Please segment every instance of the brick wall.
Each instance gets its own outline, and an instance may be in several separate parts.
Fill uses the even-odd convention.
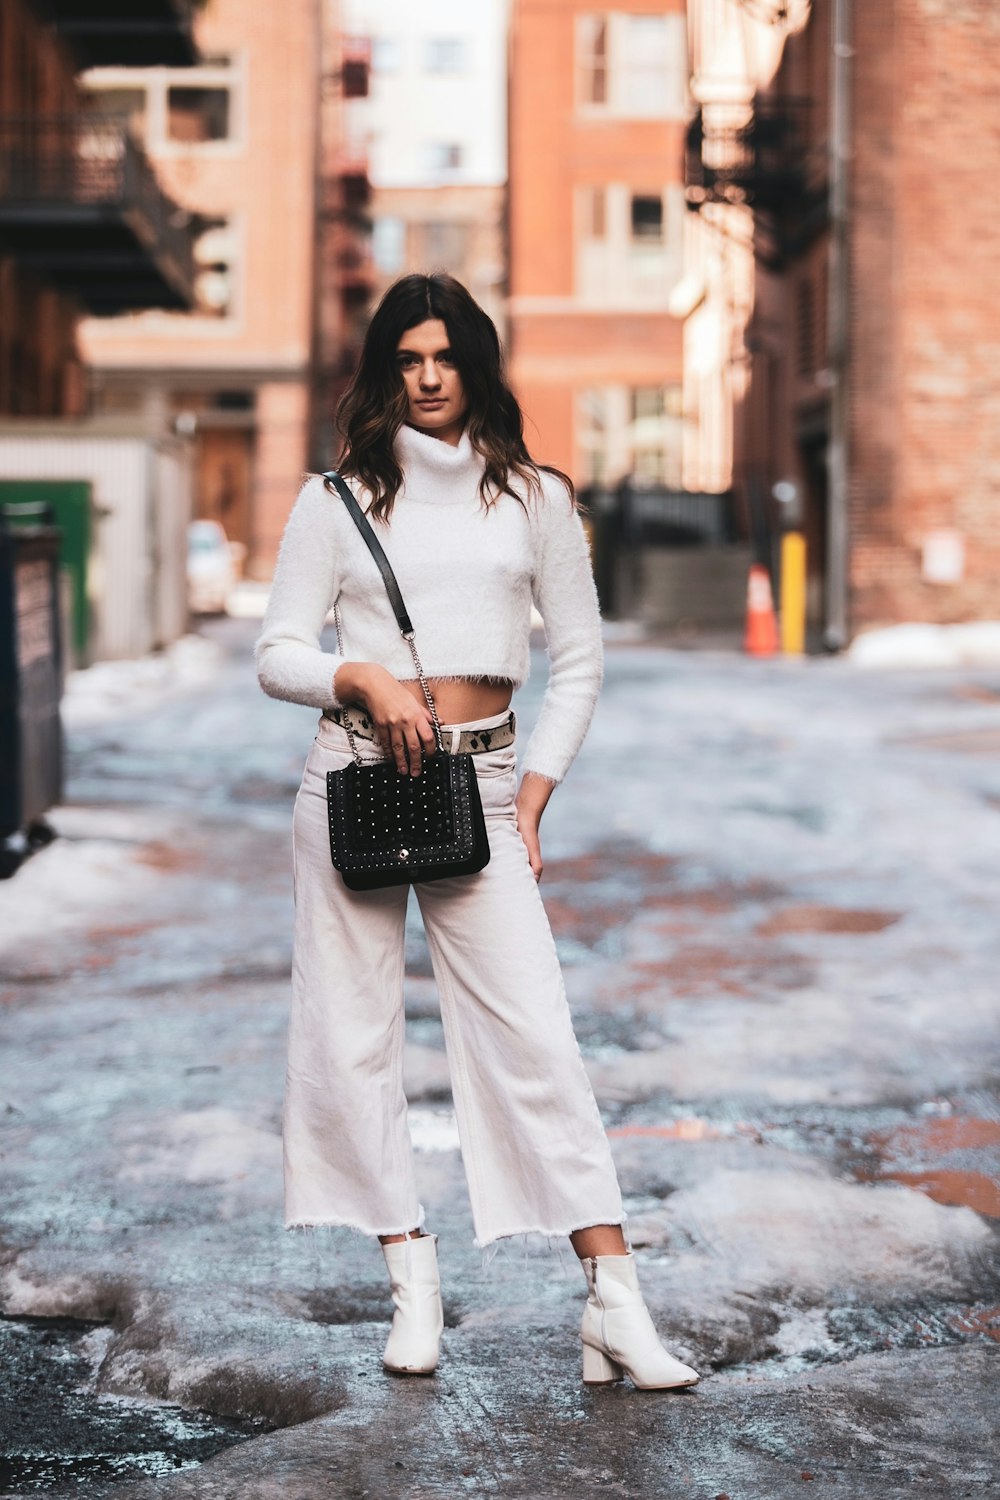
[[[71,416],[81,412],[84,395],[80,363],[76,347],[77,307],[71,298],[34,278],[13,256],[0,254],[0,416]],[[5,0],[0,9],[0,109],[6,117],[70,115],[77,107],[75,63],[59,32],[43,24],[27,0]]]
[[[850,462],[851,617],[852,629],[908,619],[942,622],[1000,616],[1000,300],[993,293],[1000,256],[1000,199],[993,188],[1000,151],[1000,10],[992,0],[882,0],[855,6]],[[966,577],[952,585],[926,583],[921,578],[922,544],[928,532],[941,527],[958,529],[966,541]]]

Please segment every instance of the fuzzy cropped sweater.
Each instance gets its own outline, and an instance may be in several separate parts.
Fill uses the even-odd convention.
[[[388,523],[373,523],[398,580],[413,626],[422,664],[429,679],[508,679],[516,689],[528,676],[532,601],[544,620],[550,673],[540,715],[523,757],[522,766],[555,782],[562,780],[584,738],[593,713],[602,673],[600,618],[585,535],[561,481],[542,473],[542,497],[525,497],[525,505],[505,494],[487,509],[477,493],[484,465],[465,433],[456,447],[403,425],[394,446],[405,479]],[[256,654],[260,684],[270,696],[326,709],[337,705],[334,675],[346,661],[376,661],[401,680],[414,680],[413,662],[397,625],[376,565],[339,497],[314,476],[303,485],[286,526]],[[333,603],[338,604],[344,655],[321,650],[319,635]],[[365,508],[368,493],[353,487]]]

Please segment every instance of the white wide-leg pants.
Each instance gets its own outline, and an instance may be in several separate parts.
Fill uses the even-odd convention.
[[[590,1225],[625,1221],[610,1149],[573,1032],[554,940],[516,823],[514,746],[474,756],[491,848],[491,862],[477,875],[416,885],[438,989],[461,1146],[479,1246],[516,1233],[564,1234]],[[346,1225],[373,1234],[403,1233],[424,1223],[416,1188],[402,1077],[405,886],[360,893],[349,891],[330,862],[325,772],[342,768],[352,759],[344,729],[324,719],[309,754],[294,810],[293,831],[296,906],[291,1014],[284,1116],[285,1205],[287,1226]],[[380,759],[378,746],[357,740],[363,758]]]

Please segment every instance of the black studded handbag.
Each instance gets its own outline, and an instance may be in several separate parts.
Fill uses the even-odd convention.
[[[354,761],[343,770],[326,773],[331,859],[349,889],[359,891],[474,874],[489,862],[490,850],[472,753],[451,754],[445,750],[436,708],[416,649],[413,629],[392,568],[365,514],[340,476],[331,470],[323,475],[326,486],[337,491],[377,564],[402,635],[409,647],[433,723],[437,749],[424,759],[420,776],[414,777],[399,772],[391,761],[363,763],[348,719],[344,721]],[[342,651],[339,616],[335,611],[338,639]]]

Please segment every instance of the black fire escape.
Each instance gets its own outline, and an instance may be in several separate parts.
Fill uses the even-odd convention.
[[[757,96],[739,124],[734,122],[733,105],[700,107],[686,130],[685,183],[687,206],[697,212],[709,204],[743,205],[754,211],[756,255],[764,264],[777,269],[804,251],[828,221],[825,151],[811,149],[809,131],[810,101],[803,99],[776,99]]]
[[[32,276],[59,289],[90,314],[113,315],[150,307],[188,311],[194,304],[193,240],[189,217],[163,192],[144,150],[122,118],[80,111],[60,114],[0,114],[0,255],[10,255]],[[32,0],[39,15],[68,45],[75,68],[109,65],[148,66],[187,66],[198,60],[192,33],[193,0]]]
[[[191,233],[184,215],[160,187],[149,161],[121,119],[83,114],[69,117],[0,118],[0,250],[13,254],[24,269],[68,294],[92,315],[111,315],[148,307],[187,310],[192,305],[194,269]]]
[[[80,68],[103,66],[189,66],[196,62],[197,56],[192,27],[193,0],[87,0],[33,0],[38,12],[56,28],[70,46]]]

